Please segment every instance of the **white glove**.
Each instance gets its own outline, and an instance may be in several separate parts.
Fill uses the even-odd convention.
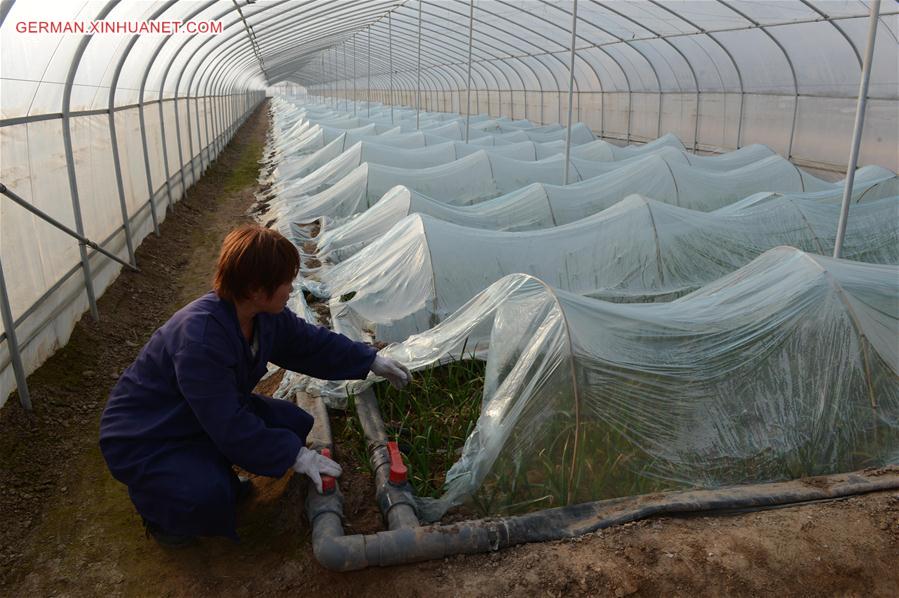
[[[322,483],[321,474],[337,477],[341,475],[342,469],[340,465],[331,459],[305,447],[302,447],[297,455],[293,469],[299,473],[306,474],[314,483],[318,492],[322,493]]]
[[[393,387],[399,390],[403,388],[411,379],[411,373],[405,366],[392,359],[377,354],[370,368],[371,372],[388,380]]]

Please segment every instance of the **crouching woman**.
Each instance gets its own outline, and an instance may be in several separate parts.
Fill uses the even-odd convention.
[[[286,369],[323,379],[362,379],[371,371],[400,387],[409,381],[409,371],[397,362],[377,355],[375,348],[305,322],[285,306],[299,268],[299,255],[293,244],[277,232],[254,225],[244,225],[226,235],[218,261],[213,290],[179,310],[155,332],[113,388],[100,423],[100,447],[112,475],[127,486],[130,497],[150,533],[163,545],[191,544],[196,536],[223,536],[235,538],[235,504],[251,488],[233,473],[232,464],[261,476],[281,477],[290,469],[309,475],[320,488],[320,474],[340,475],[338,464],[304,447],[314,418],[294,404],[251,393],[271,362]]]

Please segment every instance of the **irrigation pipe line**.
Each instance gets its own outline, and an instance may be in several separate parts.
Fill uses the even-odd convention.
[[[831,500],[865,493],[899,489],[899,467],[892,467],[814,478],[814,484],[801,480],[727,487],[722,489],[670,492],[597,501],[550,509],[519,516],[475,520],[446,525],[435,524],[426,526],[400,525],[388,518],[389,530],[373,534],[345,535],[343,527],[343,498],[336,480],[331,493],[321,494],[309,483],[306,499],[306,514],[312,526],[313,551],[320,564],[333,571],[352,571],[374,566],[389,566],[442,558],[453,555],[491,552],[520,544],[573,538],[605,528],[659,515],[676,515],[744,509],[755,510],[823,500]],[[383,424],[378,413],[370,411],[372,398],[357,397],[357,407],[372,454],[372,461],[376,463],[375,449],[380,446]],[[314,447],[331,446],[332,442],[326,409],[321,397],[311,398],[300,393],[301,402],[310,403],[317,425],[310,437]]]
[[[356,396],[355,403],[356,409],[368,446],[373,471],[375,475],[376,497],[380,511],[389,529],[416,528],[419,524],[413,492],[408,480],[397,483],[391,482],[391,470],[393,462],[390,455],[386,431],[374,392],[370,388]]]

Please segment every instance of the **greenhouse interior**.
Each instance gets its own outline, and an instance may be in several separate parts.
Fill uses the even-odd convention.
[[[15,595],[107,593],[193,595],[231,593],[225,570],[247,556],[305,561],[315,568],[276,577],[297,583],[321,577],[347,593],[375,593],[376,578],[342,578],[331,573],[436,560],[452,568],[435,595],[453,595],[453,578],[466,578],[461,594],[759,595],[797,591],[790,566],[765,560],[763,581],[690,565],[684,582],[652,560],[625,582],[611,573],[592,586],[582,571],[616,568],[605,544],[579,550],[570,586],[545,585],[554,568],[541,562],[532,579],[520,572],[536,551],[576,537],[602,543],[603,529],[632,534],[691,515],[736,522],[808,509],[807,521],[870,519],[873,531],[814,529],[816,545],[843,544],[842,553],[814,552],[801,583],[816,584],[835,559],[859,555],[854,573],[822,581],[821,594],[895,595],[899,512],[899,2],[875,0],[86,0],[62,3],[3,0],[0,13],[0,459],[4,466],[2,579]],[[99,553],[143,554],[141,523],[161,548],[243,537],[216,574],[185,564],[180,587],[157,585],[172,569],[161,550],[141,570]],[[222,504],[188,504],[217,467],[226,473]],[[291,586],[241,572],[253,593],[286,593]],[[710,559],[728,534],[714,528],[696,550]],[[256,258],[247,236],[277,245],[277,257]],[[479,553],[498,553],[503,573],[494,581]],[[246,541],[263,532],[293,538],[286,544]],[[769,534],[802,535],[771,518]]]

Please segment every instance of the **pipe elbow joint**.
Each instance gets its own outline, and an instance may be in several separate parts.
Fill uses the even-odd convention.
[[[365,553],[365,543],[363,535],[341,536],[335,536],[321,535],[314,538],[313,543],[313,551],[317,560],[322,566],[331,571],[342,572],[362,569],[369,566]]]

